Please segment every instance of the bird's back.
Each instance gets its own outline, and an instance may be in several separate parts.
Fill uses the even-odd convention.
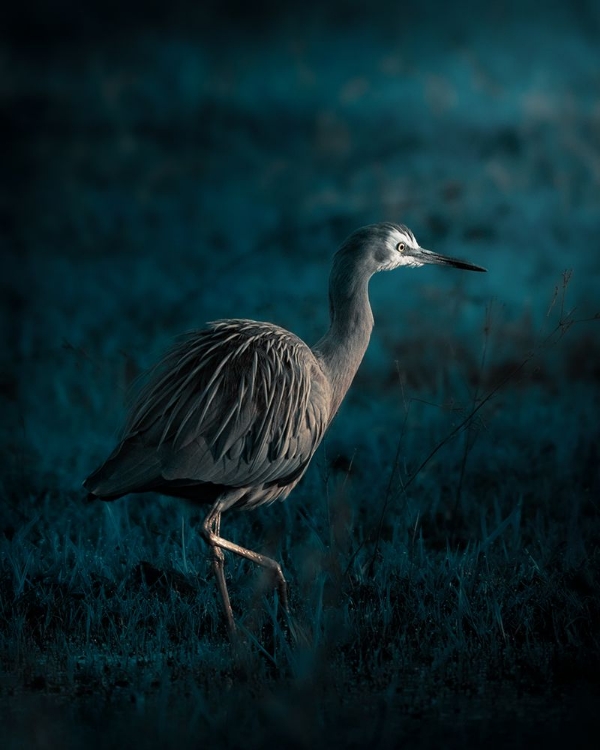
[[[231,505],[253,506],[287,495],[303,474],[330,420],[330,393],[328,381],[311,349],[292,333],[271,324],[245,320],[225,320],[212,323],[206,329],[192,332],[170,350],[161,362],[149,373],[147,381],[130,409],[122,441],[104,464],[86,480],[85,485],[92,494],[109,499],[131,492],[153,490],[202,502],[213,502],[221,496],[232,498]]]

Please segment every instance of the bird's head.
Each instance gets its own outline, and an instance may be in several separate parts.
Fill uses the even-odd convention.
[[[425,249],[420,246],[411,230],[402,224],[380,223],[363,227],[355,232],[349,237],[341,248],[342,252],[350,252],[354,255],[362,256],[362,260],[368,264],[369,271],[373,273],[380,271],[392,270],[399,267],[417,267],[427,264],[437,264],[451,266],[465,270],[485,272],[485,268],[465,261],[442,255]]]

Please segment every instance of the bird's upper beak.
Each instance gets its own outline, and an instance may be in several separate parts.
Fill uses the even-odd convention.
[[[425,264],[436,264],[452,266],[460,269],[481,272],[487,272],[486,268],[461,260],[439,254],[419,247],[407,251],[416,259]]]

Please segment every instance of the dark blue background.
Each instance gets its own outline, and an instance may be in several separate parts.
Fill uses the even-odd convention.
[[[357,379],[309,473],[285,505],[258,511],[253,518],[282,519],[297,536],[284,545],[302,591],[316,580],[307,561],[320,559],[312,547],[325,525],[324,475],[341,470],[352,534],[340,554],[362,566],[389,487],[398,492],[387,511],[387,559],[401,552],[404,526],[435,555],[448,541],[470,546],[521,506],[541,531],[539,556],[590,566],[595,546],[581,540],[597,518],[600,354],[597,314],[600,308],[600,10],[597,2],[328,3],[317,9],[308,3],[248,3],[110,2],[99,3],[39,2],[3,9],[0,58],[0,135],[3,145],[0,215],[2,328],[0,369],[2,530],[8,581],[20,558],[41,574],[68,581],[71,553],[84,580],[95,567],[121,581],[156,540],[143,524],[129,523],[128,509],[162,513],[156,499],[83,510],[81,482],[114,445],[129,385],[180,333],[221,317],[249,317],[279,323],[314,344],[328,324],[327,277],[333,251],[350,232],[367,222],[406,222],[424,247],[488,267],[486,275],[432,267],[380,275],[370,283],[376,330]],[[406,479],[480,399],[494,393],[463,440],[449,441],[419,475],[407,500],[400,492],[399,475]],[[137,541],[130,562],[97,553],[132,534]],[[226,527],[260,539],[251,521],[233,513]],[[181,518],[167,505],[164,536],[177,535]],[[207,602],[215,592],[201,586]]]
[[[377,330],[361,375],[364,390],[394,379],[398,358],[417,369],[427,347],[430,360],[449,356],[443,341],[457,336],[478,361],[486,305],[493,296],[499,302],[495,337],[519,357],[538,341],[562,269],[573,268],[567,302],[586,318],[597,310],[600,157],[598,7],[595,3],[504,3],[481,9],[477,3],[327,4],[319,10],[300,4],[258,3],[249,13],[245,4],[128,3],[125,9],[117,2],[87,5],[38,3],[26,14],[9,8],[4,43],[2,122],[6,151],[2,230],[6,261],[2,297],[7,308],[5,386],[11,416],[25,423],[26,441],[49,472],[64,470],[64,480],[75,487],[86,468],[73,465],[73,444],[96,442],[120,417],[120,404],[109,397],[117,377],[125,387],[137,370],[153,361],[175,334],[219,317],[254,317],[278,322],[313,343],[327,324],[326,278],[332,252],[348,233],[364,223],[385,220],[407,222],[423,246],[488,266],[487,277],[431,269],[384,275],[371,284]],[[578,329],[579,349],[567,353],[570,375],[598,373],[600,355],[595,328]],[[80,355],[62,346],[83,349],[105,376],[81,382],[72,366]],[[415,372],[417,388],[426,376]]]

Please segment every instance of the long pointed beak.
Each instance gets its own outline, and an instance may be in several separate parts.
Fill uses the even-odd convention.
[[[419,248],[409,250],[410,254],[418,260],[425,264],[437,264],[450,266],[464,270],[483,272],[488,271],[485,268],[468,262],[439,254],[419,247]]]

